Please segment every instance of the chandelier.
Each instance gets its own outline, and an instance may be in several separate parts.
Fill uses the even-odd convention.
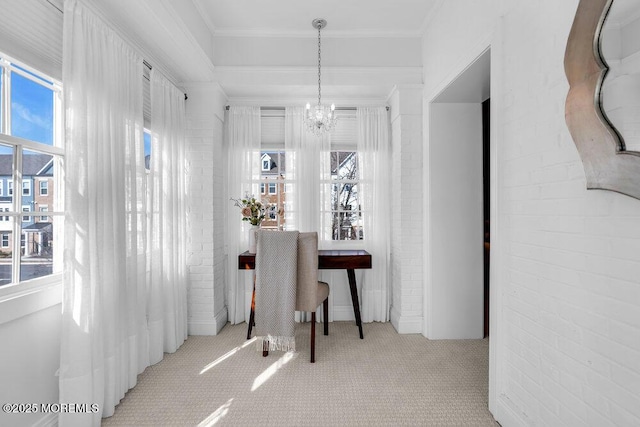
[[[318,101],[316,106],[312,110],[309,103],[306,104],[306,112],[304,121],[308,131],[318,136],[322,136],[324,133],[331,132],[337,124],[337,118],[335,112],[335,105],[332,103],[330,107],[322,105],[321,100],[321,29],[325,27],[327,23],[325,19],[316,19],[312,21],[312,26],[318,30]]]

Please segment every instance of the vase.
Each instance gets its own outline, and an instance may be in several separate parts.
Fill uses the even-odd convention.
[[[261,228],[257,225],[251,225],[249,229],[249,250],[248,248],[249,253],[256,253],[257,247],[257,231]]]

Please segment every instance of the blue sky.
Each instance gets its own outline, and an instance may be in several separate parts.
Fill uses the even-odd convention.
[[[12,135],[50,145],[53,145],[53,91],[24,77],[17,73],[12,73],[11,78],[12,83],[11,94],[11,121]],[[150,154],[151,148],[151,136],[145,132],[144,137],[144,155]],[[0,154],[12,152],[0,146]],[[0,86],[3,80],[0,79]]]
[[[12,135],[31,140],[40,142],[49,145],[53,145],[53,91],[34,82],[16,73],[12,73],[11,79],[12,83],[11,92],[11,121]]]

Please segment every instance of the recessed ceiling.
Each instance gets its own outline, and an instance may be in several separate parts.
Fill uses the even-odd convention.
[[[422,33],[428,13],[436,4],[438,0],[326,0],[319,2],[292,0],[267,1],[261,0],[193,0],[213,33],[220,35],[270,35],[315,36],[310,22],[316,18],[324,18],[329,22],[322,35],[357,36],[418,36]]]

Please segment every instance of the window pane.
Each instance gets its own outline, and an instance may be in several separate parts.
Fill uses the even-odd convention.
[[[22,202],[21,200],[22,211],[35,212],[40,211],[39,206],[53,206],[53,200],[53,156],[39,153],[29,150],[23,150],[22,169],[23,182],[22,185]],[[30,217],[26,216],[27,221],[22,222],[23,227],[33,224],[36,217]],[[42,188],[46,185],[47,191],[33,191],[34,188]]]
[[[3,127],[3,121],[4,115],[2,106],[4,105],[1,101],[0,104],[0,132],[2,131]],[[0,67],[0,94],[2,94],[3,78],[4,68]]]
[[[23,228],[22,239],[24,243],[21,247],[22,257],[21,257],[20,280],[27,280],[52,274],[52,268],[54,241],[54,234],[53,232],[54,220],[62,220],[58,217],[49,217],[47,221],[40,221],[41,216],[35,217],[30,217],[28,222],[33,225]]]
[[[53,145],[53,104],[54,100],[53,91],[15,72],[11,72],[11,134],[15,136],[43,143],[49,145]]]
[[[0,204],[3,207],[11,207],[11,199],[9,191],[9,186],[12,181],[13,171],[13,148],[5,145],[0,145]]]
[[[331,152],[331,170],[332,178],[337,179],[344,179],[353,180],[358,179],[358,170],[357,153],[353,151],[346,152],[340,151]]]
[[[151,135],[150,133],[145,131],[144,134],[144,148],[145,162],[145,166],[147,170],[150,170],[150,166],[151,144]]]
[[[12,228],[13,230],[13,221],[12,217],[6,216],[2,216],[2,221],[0,221],[0,286],[6,285],[12,282],[12,275],[13,235]]]
[[[329,196],[322,208],[331,211],[324,217],[325,225],[329,227],[331,240],[363,240],[363,225],[361,207],[358,190],[359,186],[358,182],[359,178],[357,152],[353,151],[333,151],[330,156],[331,164],[331,181],[326,183],[325,192]]]

